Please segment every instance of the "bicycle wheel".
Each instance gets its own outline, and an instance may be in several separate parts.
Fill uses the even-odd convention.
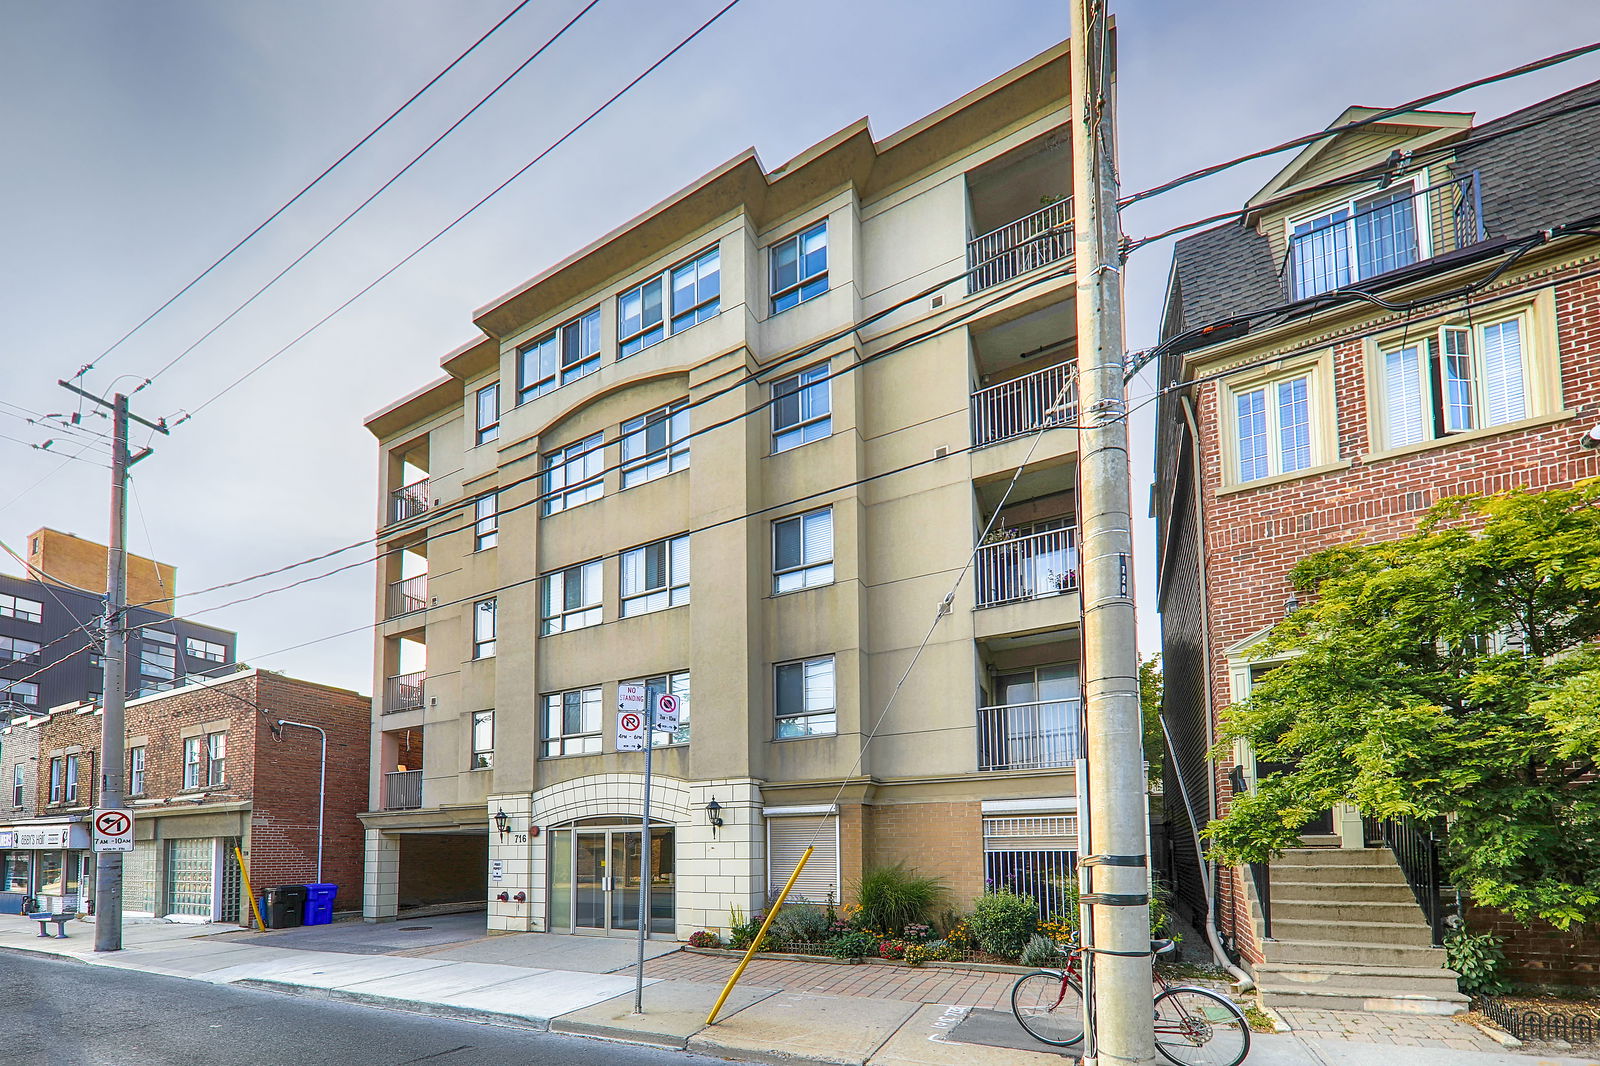
[[[1162,992],[1155,1000],[1155,1046],[1163,1057],[1178,1066],[1238,1066],[1250,1049],[1250,1030],[1244,1016],[1232,1002],[1218,994],[1198,987],[1175,987]]]
[[[1036,1039],[1056,1047],[1080,1042],[1084,1034],[1082,992],[1077,980],[1060,972],[1039,971],[1025,975],[1014,984],[1011,995],[1013,1012],[1026,1031]]]

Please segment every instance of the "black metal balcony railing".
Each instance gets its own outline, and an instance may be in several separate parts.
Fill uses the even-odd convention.
[[[967,247],[968,293],[975,293],[1002,283],[1038,267],[1071,257],[1073,248],[1071,199],[1055,202],[1034,213],[1015,220],[969,241]]]
[[[977,709],[978,767],[980,771],[1045,769],[1071,767],[1082,751],[1078,727],[1079,702],[1075,700],[1056,700],[981,707]]]
[[[1068,527],[1029,535],[998,540],[980,547],[975,558],[976,606],[980,608],[1053,596],[1076,591],[1078,580],[1078,564],[1074,528]]]
[[[416,809],[421,807],[422,770],[389,772],[385,773],[384,810]]]
[[[429,487],[429,480],[425,478],[390,491],[390,523],[401,522],[428,510],[430,506]]]
[[[384,713],[422,708],[425,677],[424,670],[410,673],[390,676],[385,680]]]
[[[427,595],[428,579],[426,574],[390,583],[388,587],[387,617],[393,618],[424,609],[427,605]]]
[[[1072,367],[1066,362],[1042,368],[1031,374],[984,388],[971,394],[971,405],[974,447],[980,447],[1036,431],[1048,425],[1071,425],[1076,419],[1076,387],[1071,381]]]
[[[1475,171],[1461,178],[1420,189],[1405,185],[1334,208],[1312,223],[1296,227],[1290,238],[1280,274],[1289,300],[1305,299],[1371,279],[1429,258],[1485,240],[1479,173]]]

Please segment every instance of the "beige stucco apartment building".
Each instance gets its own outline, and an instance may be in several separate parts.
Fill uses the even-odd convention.
[[[379,616],[365,915],[378,921],[416,904],[488,899],[488,928],[625,934],[637,929],[639,878],[651,882],[650,932],[669,937],[728,926],[731,907],[751,912],[785,882],[805,844],[817,848],[796,889],[805,899],[848,898],[862,870],[899,861],[947,879],[958,907],[996,881],[1047,895],[1077,846],[1072,761],[1079,755],[1073,409],[1068,368],[1074,358],[1065,46],[1055,48],[894,135],[877,140],[863,120],[770,172],[748,151],[475,314],[479,337],[442,359],[445,375],[369,418],[381,462]],[[616,750],[619,684],[678,695],[684,722],[654,736],[651,849],[641,846],[643,752]]]

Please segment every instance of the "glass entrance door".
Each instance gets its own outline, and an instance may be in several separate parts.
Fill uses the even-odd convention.
[[[672,829],[652,828],[652,860],[648,867],[643,861],[640,829],[621,827],[594,828],[576,827],[552,832],[551,878],[549,930],[594,935],[620,935],[638,932],[641,877],[650,876],[650,932],[672,933],[675,927]]]

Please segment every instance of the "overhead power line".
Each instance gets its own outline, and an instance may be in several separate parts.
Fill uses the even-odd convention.
[[[72,380],[79,380],[113,352],[220,266],[327,177],[414,103],[527,5],[531,0],[521,0],[514,8],[359,140],[207,267],[74,374]]]

